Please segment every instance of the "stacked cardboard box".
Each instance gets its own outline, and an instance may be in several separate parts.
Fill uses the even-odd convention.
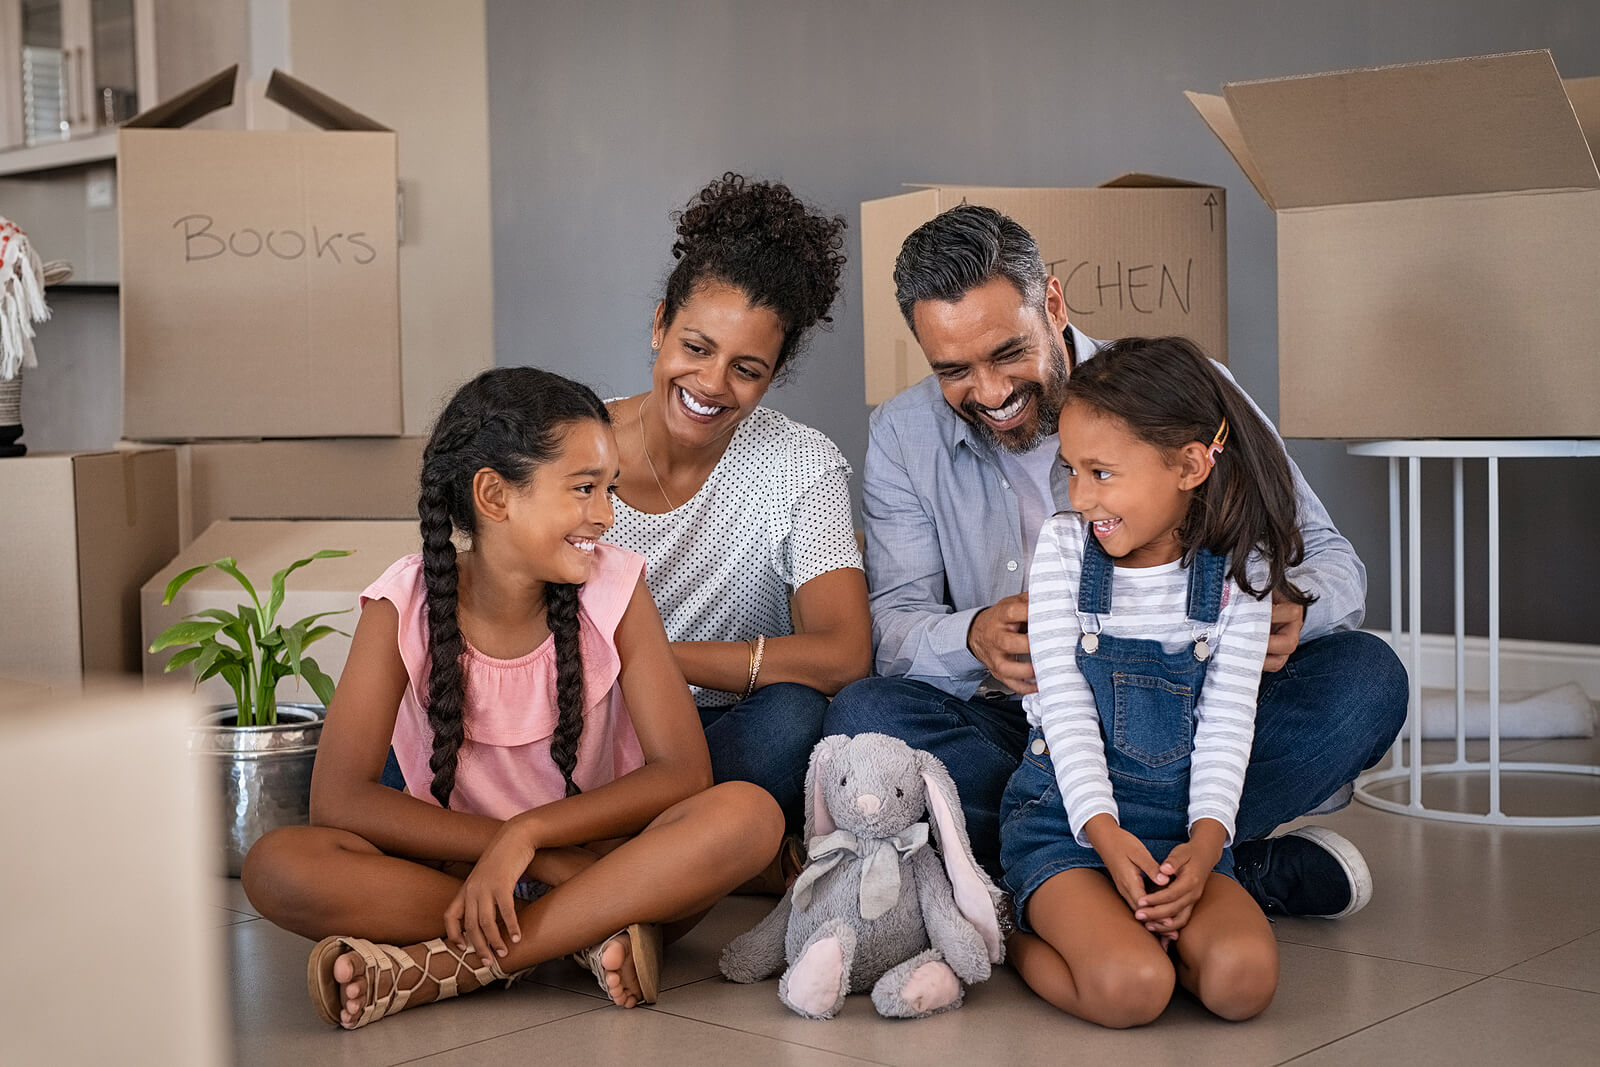
[[[232,68],[132,120],[119,133],[125,434],[131,441],[174,441],[179,554],[142,589],[143,645],[183,615],[211,605],[234,609],[244,592],[215,570],[193,580],[171,607],[160,603],[168,579],[184,568],[231,556],[260,585],[286,564],[325,548],[357,550],[349,559],[328,560],[295,575],[282,617],[292,620],[314,611],[354,608],[358,592],[416,544],[416,497],[423,438],[403,434],[399,309],[396,135],[378,123],[281,72],[274,72],[265,96],[319,129],[224,131],[183,128],[232,100],[237,70]],[[318,646],[320,665],[337,679],[349,642],[339,637]],[[171,652],[143,653],[143,673],[158,676]],[[227,686],[213,678],[204,694],[218,703],[231,699]],[[315,700],[308,690],[284,699]]]
[[[1015,219],[1035,237],[1050,273],[1061,280],[1071,321],[1090,336],[1106,339],[1132,335],[1183,335],[1195,340],[1212,358],[1227,362],[1226,206],[1224,189],[1180,180],[1130,173],[1093,189],[932,186],[861,204],[863,309],[867,403],[878,404],[929,373],[929,368],[894,299],[893,264],[906,236],[939,213],[964,202],[991,207]]]
[[[176,454],[172,448],[153,448],[140,451],[36,454],[0,461],[0,607],[0,674],[19,681],[71,688],[87,674],[138,672],[140,666],[139,586],[178,549],[178,508]]]
[[[1278,218],[1280,424],[1288,436],[1346,438],[1600,437],[1600,361],[1595,358],[1600,328],[1600,176],[1591,149],[1600,149],[1600,78],[1562,81],[1547,50],[1230,84],[1220,96],[1188,93],[1190,100]]]

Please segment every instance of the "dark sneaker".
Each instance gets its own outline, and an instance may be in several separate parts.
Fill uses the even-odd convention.
[[[1233,847],[1237,879],[1269,916],[1342,918],[1354,914],[1369,902],[1372,892],[1372,876],[1359,851],[1349,840],[1327,828],[1315,825],[1298,828],[1278,837],[1241,843]]]

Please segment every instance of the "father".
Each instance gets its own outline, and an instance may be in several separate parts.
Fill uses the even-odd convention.
[[[966,204],[944,212],[909,235],[894,267],[898,303],[934,372],[873,412],[863,479],[868,578],[877,674],[840,690],[826,714],[825,733],[883,732],[935,753],[959,786],[975,855],[998,875],[999,801],[1028,735],[1021,695],[1037,691],[1028,655],[1026,577],[1040,526],[1053,512],[1070,507],[1063,485],[1053,484],[1062,388],[1076,363],[1093,357],[1100,344],[1069,324],[1060,281],[1048,275],[1035,241],[1021,225],[990,208]],[[1305,551],[1304,565],[1290,571],[1294,583],[1317,598],[1310,608],[1275,602],[1252,753],[1237,819],[1236,867],[1239,879],[1269,914],[1338,917],[1356,912],[1371,896],[1371,876],[1357,848],[1327,827],[1306,827],[1271,840],[1266,837],[1283,822],[1347,804],[1351,781],[1381,758],[1402,727],[1409,692],[1403,666],[1385,642],[1356,630],[1364,614],[1365,569],[1291,459]]]

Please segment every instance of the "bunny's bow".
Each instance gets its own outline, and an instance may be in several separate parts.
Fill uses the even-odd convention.
[[[859,897],[859,908],[862,919],[876,919],[893,907],[899,897],[901,880],[900,864],[928,843],[929,823],[919,822],[890,838],[862,838],[846,830],[839,830],[812,839],[808,849],[810,861],[794,883],[792,901],[794,907],[803,911],[810,906],[816,882],[848,857],[859,857],[864,860]]]

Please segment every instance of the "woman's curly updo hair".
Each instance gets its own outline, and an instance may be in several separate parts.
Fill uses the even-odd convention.
[[[606,407],[590,389],[563,377],[534,367],[506,367],[485,371],[461,387],[440,414],[423,452],[419,505],[430,652],[427,712],[434,739],[430,763],[433,797],[446,809],[455,784],[459,749],[464,738],[464,680],[460,659],[466,648],[458,622],[458,568],[453,532],[475,537],[477,529],[472,483],[478,470],[492,469],[513,486],[526,486],[536,468],[558,455],[571,424],[590,419],[610,425]],[[551,745],[551,756],[564,777],[568,797],[579,791],[572,777],[582,725],[583,679],[578,627],[578,585],[546,583],[546,613],[556,650],[558,723]]]
[[[667,280],[663,301],[663,323],[669,326],[685,302],[704,284],[721,282],[741,290],[752,305],[773,310],[783,326],[784,338],[773,374],[780,379],[808,330],[816,324],[832,322],[828,313],[836,297],[845,258],[841,251],[846,223],[842,216],[828,216],[808,208],[785,184],[750,180],[730,171],[701,190],[683,210],[673,213],[678,235],[671,252],[677,262]]]

